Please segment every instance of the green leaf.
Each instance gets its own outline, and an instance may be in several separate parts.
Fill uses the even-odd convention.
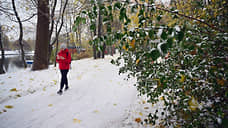
[[[111,25],[109,23],[107,26],[107,32],[111,32],[112,30]]]
[[[108,9],[111,13],[112,11],[112,6],[110,5],[109,4]]]
[[[86,18],[81,18],[81,22],[82,24],[86,24]]]
[[[155,61],[160,55],[160,53],[158,49],[155,49],[150,52],[150,57]]]
[[[162,43],[160,47],[162,51],[162,52],[166,54],[168,50],[168,44],[167,43],[163,43],[163,45]]]
[[[93,8],[93,12],[95,15],[96,17],[97,15],[97,8],[94,4]]]
[[[82,11],[82,14],[87,14],[87,12],[86,11]]]
[[[157,20],[159,21],[163,18],[160,16],[161,15],[157,16]]]
[[[182,41],[184,37],[184,33],[185,32],[182,31],[178,32],[178,33],[177,37],[179,41]]]
[[[167,47],[171,48],[173,43],[173,38],[169,38],[167,41]]]
[[[126,9],[125,8],[121,8],[120,13],[119,19],[120,21],[124,21],[124,20],[126,16]]]
[[[167,34],[163,28],[163,31],[161,35],[161,38],[164,40],[166,40],[168,35]]]
[[[90,30],[95,30],[96,28],[96,23],[95,25],[94,23],[90,25]]]
[[[114,9],[120,9],[121,8],[121,4],[122,3],[118,2],[114,4]]]
[[[149,36],[153,41],[154,38],[156,33],[152,30],[154,29],[150,29],[149,32]]]

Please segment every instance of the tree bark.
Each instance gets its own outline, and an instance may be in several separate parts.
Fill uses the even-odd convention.
[[[24,52],[22,40],[23,38],[23,30],[22,23],[16,9],[15,2],[15,0],[12,0],[13,9],[16,17],[19,24],[20,32],[19,39],[19,43],[21,50],[21,59],[23,63],[25,69],[26,67],[27,69],[27,64],[26,64]]]
[[[4,51],[2,39],[2,29],[1,31],[2,26],[0,24],[0,45],[1,53],[0,66],[0,74],[4,74],[5,72],[3,66],[5,58],[4,53]]]
[[[99,8],[98,22],[98,38],[100,38],[102,34],[102,22],[101,9]],[[101,58],[101,51],[98,51],[97,56],[99,58]],[[102,59],[103,57],[103,49],[102,51]],[[103,48],[104,50],[104,47]]]
[[[94,59],[97,59],[96,51],[96,47],[94,43],[93,46],[93,53]],[[96,27],[94,31],[94,36],[96,36]]]
[[[32,69],[33,70],[38,70],[47,69],[49,64],[48,59],[49,37],[49,6],[49,0],[38,0],[38,16],[36,38],[35,54],[34,59],[34,63]]]

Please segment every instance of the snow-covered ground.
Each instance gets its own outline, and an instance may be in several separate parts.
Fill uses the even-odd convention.
[[[91,59],[85,59],[72,62],[71,69],[68,74],[69,90],[65,92],[61,96],[56,94],[57,90],[59,89],[60,79],[60,73],[58,68],[51,66],[49,69],[40,71],[20,70],[16,72],[8,73],[0,76],[0,128],[137,128],[152,127],[151,125],[145,126],[140,125],[139,121],[143,119],[146,115],[146,112],[150,111],[151,112],[155,110],[150,104],[145,103],[144,99],[137,96],[138,93],[133,85],[137,81],[133,78],[128,81],[124,80],[127,75],[118,75],[118,67],[109,63],[113,57],[108,56],[104,59],[95,60]]]

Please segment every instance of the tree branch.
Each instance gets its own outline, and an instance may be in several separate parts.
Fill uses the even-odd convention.
[[[200,19],[195,18],[190,16],[185,15],[178,12],[169,10],[164,8],[159,7],[155,5],[148,5],[148,7],[156,7],[156,9],[160,10],[174,14],[175,14],[188,19],[197,21],[201,23],[202,24],[204,24],[209,27],[220,32],[224,32],[222,33],[226,32],[224,30],[217,27],[215,25],[209,24]],[[139,1],[135,0],[136,4],[137,5],[141,6],[145,4],[141,4],[137,2]]]
[[[57,33],[57,36],[58,36],[60,32],[63,25],[64,15],[64,11],[65,13],[66,6],[68,2],[68,0],[66,0],[65,5],[64,3],[64,7],[62,13],[61,20],[61,24],[59,29]],[[54,45],[57,39],[57,37],[56,37],[52,43],[50,44],[53,45]]]

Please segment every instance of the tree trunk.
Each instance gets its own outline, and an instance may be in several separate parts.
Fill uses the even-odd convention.
[[[49,64],[48,59],[49,39],[49,4],[49,0],[38,0],[38,16],[36,38],[35,54],[34,59],[34,63],[32,69],[33,70],[38,70],[47,69]]]
[[[21,59],[23,63],[25,69],[27,67],[26,60],[25,62],[25,57],[24,53],[22,40],[23,38],[23,30],[22,23],[19,16],[18,15],[15,4],[15,0],[12,0],[13,9],[16,17],[19,24],[20,32],[19,39],[19,43],[21,50]]]
[[[5,58],[4,53],[4,51],[2,39],[2,32],[1,27],[2,27],[0,24],[0,45],[1,53],[0,66],[0,74],[4,74],[5,72],[3,66]]]
[[[94,59],[97,59],[96,51],[96,47],[94,43],[93,46],[93,53]],[[94,31],[94,36],[96,36],[96,27]]]
[[[101,9],[99,9],[98,22],[98,38],[100,38],[102,33],[102,22]],[[97,56],[99,58],[101,58],[101,51],[98,51]],[[102,58],[103,56],[103,51],[104,47],[103,46],[102,53]]]
[[[57,36],[56,43],[57,41],[56,45],[56,49],[55,53],[54,57],[55,55],[54,61],[55,59],[54,63],[54,67],[56,67],[56,57],[58,52],[58,48],[59,42],[58,38],[57,25],[59,24],[56,24],[56,38]]]

